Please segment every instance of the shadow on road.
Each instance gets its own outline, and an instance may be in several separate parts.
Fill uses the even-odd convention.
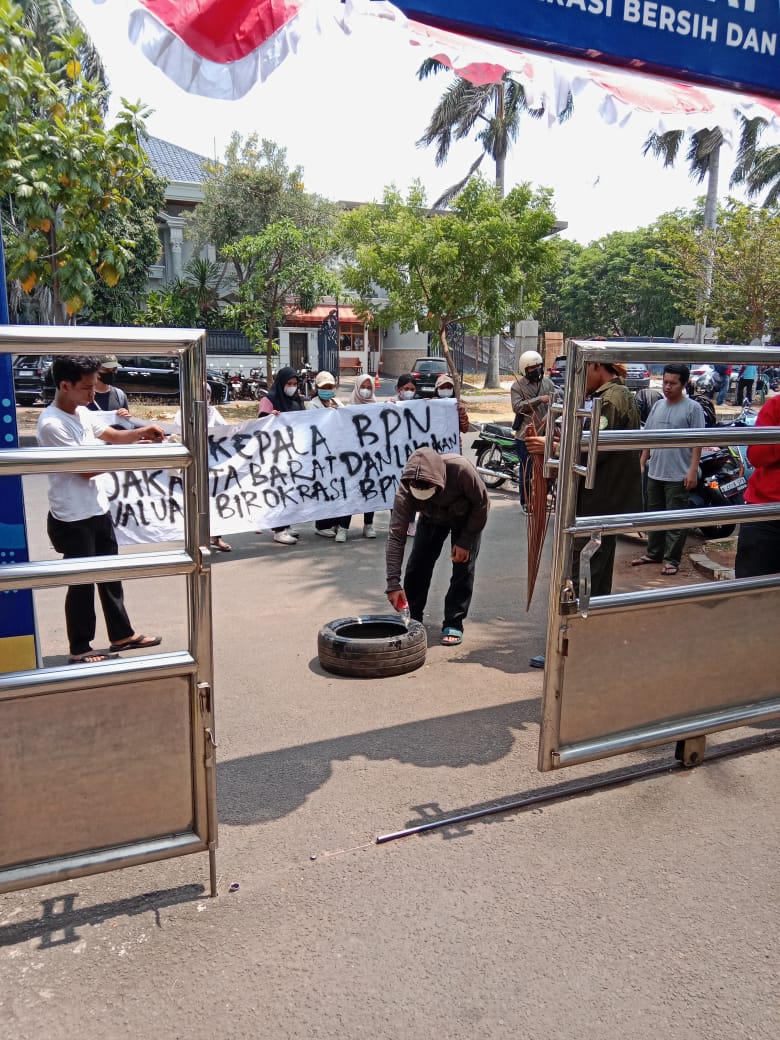
[[[539,701],[533,699],[430,719],[243,757],[218,763],[220,823],[243,826],[279,819],[297,809],[331,777],[333,762],[361,757],[374,761],[392,760],[425,768],[459,768],[492,763],[510,753],[514,743],[514,732],[526,729],[529,722],[537,724],[539,715]]]
[[[96,926],[120,917],[154,913],[156,926],[161,927],[159,912],[165,908],[205,898],[207,894],[203,885],[192,884],[78,909],[75,908],[76,892],[41,900],[42,917],[0,925],[0,947],[9,946],[36,938],[41,940],[39,950],[80,942],[82,937],[75,930],[80,926]]]

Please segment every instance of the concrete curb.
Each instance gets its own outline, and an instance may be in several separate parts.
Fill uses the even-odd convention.
[[[733,568],[725,567],[713,561],[704,553],[694,553],[689,555],[690,560],[695,569],[705,576],[715,581],[720,581],[732,579],[736,576]]]

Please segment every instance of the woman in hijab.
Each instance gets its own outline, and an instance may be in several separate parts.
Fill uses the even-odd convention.
[[[418,397],[418,389],[416,381],[411,373],[403,373],[398,377],[396,385],[397,398],[390,398],[393,403],[414,399]],[[407,532],[408,537],[414,537],[416,533],[416,511],[411,516]]]
[[[284,412],[302,410],[305,406],[299,391],[298,375],[292,367],[286,366],[278,371],[271,388],[259,403],[258,413],[259,417],[271,414],[277,415]]]
[[[348,404],[353,405],[377,404],[377,402],[374,391],[374,382],[373,377],[369,374],[365,374],[357,377]]]
[[[304,402],[299,392],[298,375],[293,367],[285,366],[278,371],[271,388],[259,404],[258,415],[260,417],[304,409]],[[298,534],[293,532],[287,527],[273,528],[273,540],[277,543],[287,545],[296,545],[298,540]]]

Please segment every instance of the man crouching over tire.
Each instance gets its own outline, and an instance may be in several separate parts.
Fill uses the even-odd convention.
[[[422,621],[434,567],[448,535],[451,543],[452,574],[445,601],[441,643],[447,647],[462,643],[463,627],[472,596],[476,560],[479,550],[481,534],[488,518],[489,500],[484,483],[469,462],[459,455],[439,454],[429,447],[422,447],[411,455],[403,472],[393,505],[386,552],[387,596],[396,611],[402,606],[405,592],[412,620]],[[408,526],[416,511],[418,515],[416,531],[402,586],[400,579]]]

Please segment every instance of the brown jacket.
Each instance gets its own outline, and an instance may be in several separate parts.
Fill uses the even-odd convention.
[[[475,468],[460,455],[438,454],[429,446],[417,450],[411,455],[403,472],[392,510],[386,554],[387,592],[402,589],[401,572],[409,522],[415,513],[419,513],[432,523],[451,527],[455,536],[455,544],[470,551],[475,537],[486,525],[490,504],[485,486]],[[420,480],[431,484],[438,489],[436,494],[425,500],[415,499],[408,487],[410,480]]]

